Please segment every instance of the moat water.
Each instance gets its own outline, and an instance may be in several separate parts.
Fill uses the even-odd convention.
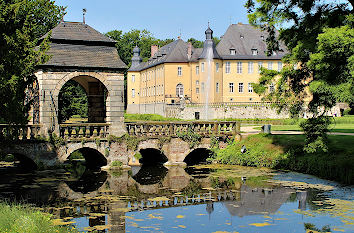
[[[203,165],[192,167],[174,167],[166,168],[162,166],[146,167],[135,167],[130,171],[111,171],[89,170],[79,162],[74,162],[67,170],[45,171],[26,171],[10,165],[0,167],[0,198],[30,204],[41,210],[52,214],[56,224],[72,226],[83,232],[95,231],[102,232],[312,232],[354,232],[354,187],[342,185],[307,175],[289,172],[280,172],[263,169],[235,166]]]

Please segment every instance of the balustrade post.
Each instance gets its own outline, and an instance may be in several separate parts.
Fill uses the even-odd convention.
[[[86,138],[90,138],[90,126],[86,126],[85,129],[85,134]]]

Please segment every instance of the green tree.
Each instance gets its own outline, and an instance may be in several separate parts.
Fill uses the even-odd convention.
[[[196,40],[195,38],[191,38],[187,40],[187,42],[191,42],[194,48],[203,48],[204,44],[204,42],[202,41]],[[221,39],[218,37],[213,37],[213,40],[216,46],[220,41]]]
[[[310,153],[320,149],[327,150],[326,142],[328,127],[330,121],[325,114],[339,101],[349,102],[353,100],[353,56],[353,17],[352,13],[354,0],[340,1],[302,0],[248,0],[246,4],[250,23],[268,32],[268,36],[266,40],[268,46],[267,56],[280,50],[281,44],[285,44],[289,51],[283,59],[285,65],[281,72],[263,69],[259,83],[254,86],[256,92],[263,96],[265,100],[274,101],[278,110],[289,110],[293,116],[299,116],[306,106],[313,116],[301,125],[306,135],[306,143],[305,150]],[[267,86],[276,82],[276,91],[271,93],[267,91]],[[310,102],[306,102],[310,96]],[[276,28],[280,29],[278,34]]]
[[[123,62],[125,62],[130,68],[131,64],[131,59],[133,55],[133,48],[137,45],[141,50],[141,56],[143,59],[143,61],[147,61],[151,56],[151,45],[156,45],[161,47],[175,40],[171,39],[167,39],[163,40],[155,38],[149,31],[145,30],[140,30],[134,29],[130,31],[123,34],[123,32],[119,30],[114,30],[107,33],[105,35],[117,41],[116,46],[118,50],[118,54],[119,54]]]
[[[195,39],[195,38],[191,38],[186,41],[189,42],[190,42],[194,48],[203,48],[203,44],[205,44],[201,41]]]
[[[49,58],[45,54],[48,48],[48,39],[40,41],[39,38],[49,31],[58,24],[64,14],[65,9],[54,4],[54,1],[46,0],[0,0],[0,110],[0,119],[5,122],[14,124],[27,123],[28,119],[28,111],[32,101],[25,101],[26,93],[26,89],[30,89],[35,80],[34,73],[36,66],[46,61]]]
[[[60,92],[59,95],[59,122],[63,122],[67,120],[74,115],[78,115],[82,118],[87,118],[88,116],[88,100],[87,95],[84,89],[80,84],[75,81],[71,80],[69,80],[63,87]]]

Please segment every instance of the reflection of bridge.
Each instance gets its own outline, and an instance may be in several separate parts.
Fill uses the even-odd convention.
[[[48,166],[55,165],[66,160],[73,151],[80,150],[88,163],[100,166],[108,165],[116,160],[121,161],[123,165],[139,165],[139,161],[136,160],[134,155],[140,151],[151,149],[161,152],[166,158],[164,162],[168,161],[168,164],[181,164],[190,153],[197,149],[210,149],[211,145],[211,137],[220,138],[226,138],[232,136],[239,135],[240,131],[240,124],[236,122],[149,122],[125,123],[127,136],[120,137],[110,136],[110,124],[102,123],[72,124],[60,124],[59,137],[55,137],[48,140],[41,138],[42,126],[38,125],[18,126],[0,125],[0,141],[9,141],[0,147],[0,152],[6,154],[13,154],[26,157],[32,159],[36,164],[41,163]],[[194,135],[199,135],[199,142],[192,144],[188,141],[191,133]],[[218,143],[223,146],[223,140]]]
[[[210,177],[201,179],[192,177],[186,173],[182,167],[172,167],[168,172],[165,178],[156,184],[146,185],[139,184],[125,171],[119,176],[113,176],[109,174],[106,182],[96,191],[84,194],[71,190],[69,186],[62,184],[59,189],[60,197],[72,201],[69,207],[78,210],[75,217],[86,216],[90,216],[90,210],[96,213],[101,213],[107,216],[107,220],[106,224],[112,225],[112,229],[123,230],[125,226],[121,224],[127,211],[141,211],[151,209],[157,209],[182,206],[187,206],[206,204],[206,211],[211,215],[213,210],[212,205],[216,202],[221,202],[230,215],[242,217],[252,215],[256,215],[273,214],[277,212],[283,203],[287,201],[294,190],[281,187],[264,188],[260,187],[256,188],[240,183],[235,183],[235,187],[231,190],[222,188],[218,189],[212,189]],[[190,186],[193,182],[201,185],[192,192],[188,192]],[[71,212],[67,214],[61,212],[60,218],[71,217],[74,213]],[[172,181],[177,179],[186,180],[177,186]]]

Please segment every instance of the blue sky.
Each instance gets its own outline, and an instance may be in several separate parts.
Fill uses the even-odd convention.
[[[67,6],[67,14],[64,18],[65,21],[82,21],[82,9],[87,8],[86,23],[103,33],[116,29],[126,32],[132,29],[147,29],[157,38],[163,39],[168,38],[177,38],[181,32],[183,40],[193,37],[200,40],[204,40],[204,32],[207,27],[208,21],[210,21],[210,25],[214,32],[214,35],[219,37],[224,34],[231,21],[233,23],[248,23],[246,10],[243,6],[246,0],[174,0],[144,0],[82,0],[56,0],[57,5]]]

